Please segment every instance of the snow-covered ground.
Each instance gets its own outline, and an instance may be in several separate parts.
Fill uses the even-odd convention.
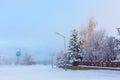
[[[33,66],[0,66],[0,80],[120,80],[120,71],[104,70],[68,70],[66,71],[62,69],[56,68],[57,67],[52,68],[51,66],[35,65]]]

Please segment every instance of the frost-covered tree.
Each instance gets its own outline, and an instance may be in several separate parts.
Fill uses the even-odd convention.
[[[22,56],[21,57],[21,64],[26,65],[30,65],[34,64],[34,61],[31,55],[27,53]]]
[[[73,61],[77,61],[82,60],[82,57],[80,53],[82,53],[82,42],[79,38],[78,35],[78,31],[75,29],[74,28],[70,37],[69,48],[69,49],[71,52],[69,54],[69,60]]]
[[[84,57],[85,59],[83,60],[89,60],[93,61],[94,58],[95,60],[95,56],[94,53],[95,55],[94,51],[95,53],[94,49],[95,51],[94,47],[95,47],[94,41],[98,39],[96,39],[98,34],[98,33],[95,32],[95,29],[97,25],[97,23],[94,18],[95,17],[90,17],[87,27],[85,27],[80,30],[80,34],[82,34],[79,36],[82,36],[83,47],[84,51]]]
[[[105,35],[104,31],[97,31],[99,32],[95,32],[94,34],[95,35],[88,38],[87,46],[85,46],[86,50],[86,55],[88,56],[85,58],[91,61],[98,61],[102,60],[103,56],[103,52],[104,44],[103,46],[105,39]]]
[[[59,67],[64,65],[64,59],[65,61],[64,57],[65,58],[64,56],[64,52],[62,51],[57,53],[56,52],[57,64],[58,68]]]
[[[116,59],[117,54],[119,54],[120,50],[119,52],[120,48],[119,50],[120,42],[117,38],[116,40],[115,37],[107,37],[107,38],[104,45],[105,54],[104,55],[104,59],[107,61],[111,61]]]

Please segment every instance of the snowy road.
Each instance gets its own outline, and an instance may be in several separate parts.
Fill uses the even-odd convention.
[[[37,65],[35,66],[0,66],[0,80],[120,80],[120,71],[103,70],[76,70],[74,71],[75,70],[70,70],[64,71],[63,69],[55,68],[55,66],[52,70],[51,66],[43,66]]]

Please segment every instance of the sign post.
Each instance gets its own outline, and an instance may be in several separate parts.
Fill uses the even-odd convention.
[[[19,58],[21,55],[21,53],[20,48],[16,53],[17,60],[17,64],[20,64]]]

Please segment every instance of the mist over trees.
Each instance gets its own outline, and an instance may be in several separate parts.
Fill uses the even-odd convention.
[[[20,56],[0,56],[0,65],[30,65],[35,64],[35,62],[32,56],[32,55],[25,53],[27,54],[23,54]]]
[[[88,24],[86,27],[75,28],[73,30],[70,37],[68,50],[67,50],[66,54],[68,55],[67,60],[67,61],[71,62],[75,62],[78,61],[76,62],[85,61],[91,62],[108,61],[112,61],[116,60],[116,56],[120,54],[120,43],[119,39],[116,38],[111,36],[106,35],[105,30],[96,30],[97,24],[98,26],[96,19],[95,21],[94,17],[90,17]]]

